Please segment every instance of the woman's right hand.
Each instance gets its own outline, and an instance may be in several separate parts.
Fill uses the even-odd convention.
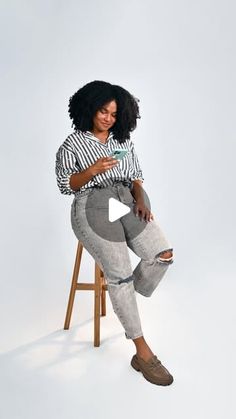
[[[119,161],[115,159],[112,157],[103,157],[101,158],[100,158],[92,165],[90,167],[91,172],[93,176],[94,176],[100,173],[103,173],[117,165]]]

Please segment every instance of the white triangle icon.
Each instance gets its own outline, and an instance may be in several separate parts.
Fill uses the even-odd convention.
[[[128,206],[113,198],[109,198],[109,221],[112,222],[120,218],[124,215],[130,212],[131,210]]]

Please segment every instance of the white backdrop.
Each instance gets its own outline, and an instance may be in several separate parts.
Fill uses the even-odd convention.
[[[7,419],[56,418],[116,418],[130,414],[140,418],[157,412],[166,418],[197,419],[235,417],[232,398],[235,367],[235,338],[232,331],[235,326],[235,269],[234,265],[235,213],[235,76],[236,70],[235,47],[235,1],[139,0],[21,1],[1,1],[1,114],[2,118],[1,131],[1,304],[1,416]],[[150,197],[153,212],[174,247],[175,261],[151,299],[137,295],[146,340],[174,376],[175,382],[167,389],[152,385],[128,365],[135,349],[132,342],[126,340],[121,326],[113,311],[108,297],[107,317],[101,320],[101,347],[93,348],[93,296],[88,292],[76,297],[70,331],[64,331],[63,327],[77,242],[70,225],[70,207],[73,197],[61,195],[57,187],[54,169],[56,150],[72,130],[68,112],[69,97],[80,87],[92,80],[102,80],[121,85],[139,98],[141,119],[132,135],[144,174],[144,186]],[[93,260],[85,253],[81,273],[84,278],[93,280]],[[130,252],[134,267],[139,259]]]

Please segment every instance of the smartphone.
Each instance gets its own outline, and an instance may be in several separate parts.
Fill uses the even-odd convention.
[[[128,152],[128,150],[126,149],[116,149],[111,152],[113,153],[108,154],[112,157],[118,160],[122,160]]]

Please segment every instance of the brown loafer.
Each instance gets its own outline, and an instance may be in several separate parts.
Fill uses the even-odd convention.
[[[154,384],[161,385],[170,385],[173,381],[173,377],[169,372],[162,364],[160,360],[158,359],[156,355],[154,355],[147,361],[143,360],[138,354],[136,354],[132,357],[131,362],[131,366],[137,371],[141,371],[145,379]]]

